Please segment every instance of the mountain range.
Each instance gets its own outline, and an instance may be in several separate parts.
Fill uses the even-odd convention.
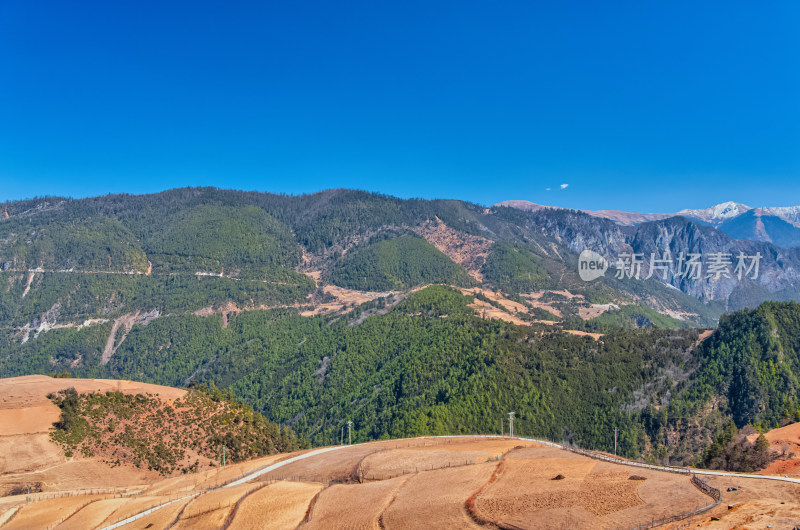
[[[800,246],[800,206],[754,208],[738,202],[729,201],[703,209],[683,209],[674,213],[646,213],[615,210],[580,210],[586,214],[611,220],[625,226],[636,225],[644,222],[664,220],[674,217],[684,217],[700,223],[711,225],[735,239],[746,239],[773,243],[777,246],[787,248]],[[508,200],[495,204],[530,211],[559,207],[546,206],[522,200]]]
[[[675,216],[627,225],[575,210],[544,208],[531,211],[505,206],[486,207],[457,200],[408,200],[355,190],[329,190],[298,196],[208,188],[184,188],[146,195],[111,195],[81,199],[50,197],[4,203],[0,220],[0,377],[67,372],[78,377],[129,379],[169,386],[204,384],[229,390],[270,421],[285,426],[316,445],[335,444],[351,418],[355,437],[361,440],[429,434],[495,432],[499,413],[516,410],[521,431],[611,451],[617,426],[621,453],[692,462],[724,421],[769,425],[797,416],[798,304],[776,302],[800,300],[800,249],[732,237],[703,220]],[[666,255],[760,255],[758,274],[690,275],[650,265],[650,257]],[[605,274],[586,282],[580,276],[581,255],[589,249],[611,264]],[[634,254],[643,257],[640,274],[627,274],[617,259]],[[717,333],[698,330],[720,325]]]
[[[627,311],[630,322],[653,323],[653,310],[677,325],[712,326],[723,312],[757,305],[766,300],[800,300],[800,249],[730,236],[724,231],[746,232],[754,211],[735,204],[686,215],[622,223],[598,215],[572,210],[523,205],[486,207],[455,200],[407,200],[354,190],[330,190],[299,196],[187,187],[149,195],[110,195],[76,200],[52,197],[5,203],[0,221],[0,267],[6,280],[0,290],[0,324],[14,340],[26,340],[50,329],[104,320],[114,321],[120,337],[132,326],[174,311],[220,312],[224,308],[298,307],[305,311],[329,311],[339,303],[392,292],[401,293],[435,283],[484,292],[507,299],[501,310],[517,318],[548,321],[583,329],[600,325],[594,320]],[[675,269],[651,275],[650,258],[665,255],[725,253],[733,262],[724,276],[688,276]],[[578,255],[586,249],[600,254],[612,265],[608,275],[586,283],[578,275]],[[761,256],[756,273],[737,278],[733,268],[738,255]],[[618,263],[626,253],[642,256],[641,274],[625,276]],[[111,337],[106,356],[118,346]]]

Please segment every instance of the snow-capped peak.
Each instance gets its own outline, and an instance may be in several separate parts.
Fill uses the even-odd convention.
[[[734,201],[728,201],[703,209],[685,209],[677,212],[677,215],[693,217],[709,222],[720,222],[737,216],[754,208]]]
[[[764,215],[776,216],[796,226],[800,227],[800,206],[787,206],[785,207],[763,207],[758,209],[758,212]]]

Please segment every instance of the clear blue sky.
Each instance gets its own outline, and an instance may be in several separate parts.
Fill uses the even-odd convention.
[[[469,1],[337,2],[281,1],[239,2],[0,0],[0,201],[48,194],[78,197],[114,192],[143,193],[191,184],[296,193],[335,187],[353,187],[404,196],[459,198],[485,204],[513,198],[576,208],[670,211],[736,199],[754,206],[800,204],[800,1],[786,1],[475,2]]]

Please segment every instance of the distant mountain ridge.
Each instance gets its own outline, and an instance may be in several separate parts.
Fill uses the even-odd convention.
[[[674,217],[685,217],[714,227],[734,238],[768,242],[784,248],[800,247],[800,206],[754,208],[736,201],[728,201],[703,209],[683,209],[674,213],[653,213],[631,212],[616,210],[579,210],[586,214],[611,220],[625,226],[637,225],[642,223],[667,219]],[[522,200],[507,200],[494,205],[511,207],[533,212],[545,209],[561,209],[560,207],[548,206]]]
[[[294,312],[304,316],[342,314],[370,300],[387,299],[374,311],[383,311],[415,290],[431,284],[444,284],[473,292],[478,298],[474,310],[518,323],[545,321],[583,331],[599,331],[609,322],[623,321],[630,325],[713,326],[723,312],[757,305],[764,301],[800,300],[800,248],[782,248],[793,241],[794,227],[774,216],[730,217],[734,208],[713,208],[706,218],[728,216],[725,227],[733,232],[762,229],[773,242],[735,239],[706,222],[679,216],[660,219],[656,215],[625,223],[573,210],[526,204],[491,208],[456,200],[408,200],[355,190],[338,189],[298,196],[208,188],[182,188],[149,195],[111,195],[74,200],[54,197],[4,203],[0,229],[0,367],[94,365],[105,366],[122,356],[126,346],[185,318],[203,317],[196,325],[207,328],[210,316],[218,317],[225,328],[239,312],[271,310]],[[676,273],[649,275],[650,256],[669,252],[675,259],[682,253],[723,253],[732,257],[731,274],[739,254],[761,255],[758,277],[710,279],[705,273],[692,278]],[[597,252],[611,264],[608,274],[589,283],[578,275],[579,254],[586,249]],[[632,252],[644,257],[641,278],[619,276],[618,258]],[[56,345],[69,337],[77,341],[73,347]]]

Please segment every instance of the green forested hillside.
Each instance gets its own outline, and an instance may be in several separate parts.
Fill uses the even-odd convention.
[[[662,393],[669,386],[659,377],[683,369],[685,352],[696,338],[697,331],[621,330],[607,334],[603,341],[476,318],[468,305],[473,299],[446,287],[433,286],[414,294],[383,315],[377,314],[360,322],[355,312],[342,318],[298,316],[292,309],[239,313],[224,330],[220,318],[189,315],[166,316],[133,329],[105,367],[98,364],[104,335],[99,327],[51,331],[25,344],[11,347],[11,356],[0,366],[6,375],[67,370],[80,376],[123,377],[180,387],[196,380],[228,388],[274,421],[288,425],[317,444],[332,443],[346,420],[354,420],[356,440],[393,436],[499,431],[499,420],[509,409],[518,412],[518,433],[576,441],[584,446],[609,448],[614,424],[621,429],[620,443],[625,454],[636,455],[645,449],[644,431],[633,412],[625,412],[625,405],[646,389]],[[83,362],[72,366],[80,354]]]
[[[373,242],[363,247],[357,247],[346,254],[334,268],[330,276],[330,282],[347,288],[376,291],[407,288],[430,283],[439,283],[463,286],[468,286],[475,283],[462,268],[424,239],[413,235],[401,235],[401,236]]]
[[[693,356],[697,368],[685,390],[672,395],[670,400],[651,399],[649,404],[642,412],[642,422],[654,443],[662,446],[660,455],[699,455],[705,444],[717,439],[722,447],[732,439],[729,430],[751,425],[759,429],[773,428],[783,423],[800,420],[797,372],[800,367],[800,304],[791,303],[766,303],[754,310],[743,310],[723,317],[717,330],[696,348]],[[715,458],[715,454],[707,455],[707,463]]]
[[[549,287],[553,284],[545,269],[530,252],[525,249],[505,242],[501,242],[494,245],[482,269],[485,281],[509,293],[529,292]]]
[[[403,288],[429,283],[447,283],[463,286],[475,284],[459,265],[414,233],[429,223],[444,223],[454,240],[441,242],[463,256],[457,263],[471,262],[470,250],[459,243],[459,233],[482,237],[493,243],[482,272],[486,287],[501,289],[511,295],[538,289],[566,289],[603,294],[611,299],[629,299],[652,307],[684,310],[693,324],[712,325],[720,313],[717,306],[706,304],[655,281],[620,282],[608,277],[587,286],[575,275],[573,240],[585,240],[583,231],[595,228],[583,215],[555,210],[535,215],[507,208],[487,209],[478,205],[449,200],[407,200],[354,190],[329,190],[309,195],[293,196],[203,188],[183,188],[150,195],[112,195],[75,200],[53,197],[5,203],[0,225],[0,325],[38,327],[43,321],[52,324],[79,324],[77,318],[112,318],[133,310],[192,311],[229,301],[241,306],[303,305],[314,290],[313,282],[298,270],[321,272],[323,280],[359,290]],[[269,282],[272,287],[244,282]],[[199,274],[203,284],[190,282]]]
[[[781,419],[794,418],[798,408],[798,398],[800,366],[800,303],[764,303],[757,310],[743,311],[724,316],[721,320],[718,331],[701,346],[699,353],[704,362],[697,375],[695,383],[687,397],[696,401],[707,400],[714,396],[724,398],[719,407],[731,416],[739,428],[747,424],[758,424],[768,428],[776,426]]]
[[[377,300],[341,317],[302,317],[293,309],[251,311],[232,316],[224,330],[220,316],[168,315],[134,327],[105,366],[98,361],[111,323],[79,329],[50,330],[24,344],[6,343],[0,365],[2,376],[67,371],[79,376],[129,378],[179,387],[198,381],[228,388],[271,420],[289,426],[316,444],[334,443],[345,421],[353,420],[355,440],[426,434],[499,432],[499,419],[511,409],[518,413],[517,433],[570,441],[586,447],[610,450],[615,426],[619,428],[621,454],[693,463],[731,418],[741,425],[771,426],[797,414],[796,356],[800,325],[800,305],[772,304],[726,317],[720,329],[696,349],[697,330],[676,330],[607,328],[601,340],[565,334],[548,327],[524,327],[476,317],[469,305],[473,299],[445,286],[432,286],[417,292],[381,315]],[[711,401],[720,404],[709,412]]]
[[[263,210],[254,206],[226,207],[219,205],[204,204],[175,212],[168,216],[149,233],[144,243],[156,271],[182,271],[223,273],[230,276],[285,280],[291,275],[291,271],[281,273],[275,269],[295,267],[299,261],[300,249],[289,229],[274,219]]]
[[[78,270],[144,272],[148,269],[148,260],[139,242],[129,230],[117,220],[102,216],[93,216],[78,220],[67,220],[48,214],[33,224],[32,218],[7,220],[0,223],[0,264],[7,263],[9,268],[23,270],[40,268],[46,270]]]
[[[131,275],[80,273],[47,273],[34,275],[26,296],[22,296],[26,286],[25,276],[0,272],[0,278],[6,279],[7,289],[0,289],[0,323],[15,327],[49,318],[58,321],[79,324],[88,318],[113,318],[130,311],[155,309],[161,312],[189,311],[230,302],[244,306],[301,304],[314,288],[314,281],[287,268],[284,272],[286,282],[197,276],[185,273],[177,274]]]

